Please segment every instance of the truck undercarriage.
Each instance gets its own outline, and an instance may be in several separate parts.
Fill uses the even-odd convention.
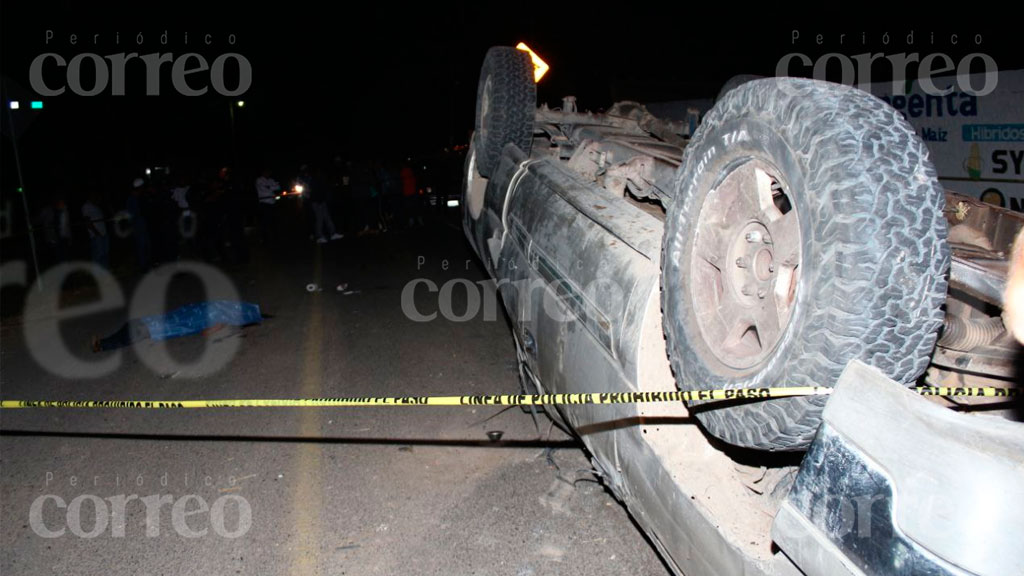
[[[1015,502],[1024,502],[1022,472],[1012,464],[1024,455],[1018,422],[955,413],[970,404],[989,403],[984,413],[1020,420],[1020,411],[1000,399],[918,397],[902,387],[915,384],[1013,387],[1020,350],[999,317],[1011,244],[1024,224],[1019,215],[941,189],[922,145],[893,110],[867,94],[834,85],[791,79],[751,82],[726,95],[694,133],[690,125],[658,120],[637,103],[618,103],[603,114],[580,113],[568,98],[560,110],[533,107],[524,63],[507,53],[505,63],[486,62],[481,76],[477,130],[466,163],[464,228],[468,239],[498,286],[516,340],[524,393],[646,392],[725,387],[801,385],[835,386],[834,399],[808,398],[717,404],[571,406],[547,413],[580,436],[607,486],[621,499],[675,571],[690,574],[855,574],[906,569],[934,573],[1003,573],[1021,569],[985,542],[986,555],[958,547],[949,534],[971,529],[970,510],[987,507],[985,474],[963,474],[940,464],[947,451],[963,467],[976,457]],[[956,500],[943,531],[923,525],[940,501]],[[997,515],[1006,534],[1020,534],[1019,520]],[[900,456],[918,441],[930,461]],[[502,78],[513,94],[498,94]],[[497,101],[511,111],[494,116]]]

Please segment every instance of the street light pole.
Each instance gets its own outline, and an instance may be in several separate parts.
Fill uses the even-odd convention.
[[[38,259],[31,216],[24,187],[23,174],[20,162],[20,156],[18,147],[13,115],[10,106],[7,106],[8,120],[15,163],[18,182],[18,192],[21,197],[27,225],[30,247],[36,279],[37,290],[42,291],[43,287],[42,279],[40,272]]]
[[[235,104],[229,100],[230,137],[231,157],[231,165],[233,170],[237,169],[236,164],[237,164],[235,140],[235,125],[234,110]]]

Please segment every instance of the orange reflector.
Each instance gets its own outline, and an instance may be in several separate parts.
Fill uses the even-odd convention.
[[[525,43],[521,42],[515,47],[519,50],[526,52],[530,55],[534,68],[534,77],[535,83],[539,83],[539,82],[549,69],[549,65],[545,62],[531,49],[525,44]]]

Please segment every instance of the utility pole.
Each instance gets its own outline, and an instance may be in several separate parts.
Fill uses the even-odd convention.
[[[21,197],[24,211],[35,275],[37,280],[36,285],[38,290],[42,292],[43,286],[40,271],[31,216],[27,200],[17,140],[13,114],[11,105],[7,103],[8,124],[14,156],[18,183],[18,192]]]

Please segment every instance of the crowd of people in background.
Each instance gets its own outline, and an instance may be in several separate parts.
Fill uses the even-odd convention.
[[[330,163],[301,165],[289,178],[277,179],[269,167],[249,182],[236,180],[229,166],[191,173],[159,168],[127,180],[120,190],[89,189],[76,206],[62,190],[49,195],[38,214],[44,266],[84,256],[86,238],[89,258],[106,269],[110,267],[112,242],[139,273],[183,257],[230,265],[249,261],[249,245],[245,234],[247,223],[258,227],[258,240],[270,247],[302,238],[323,244],[342,239],[347,232],[356,236],[384,233],[396,228],[413,228],[425,225],[429,187],[410,161],[351,161],[336,157]]]
[[[233,182],[230,168],[223,167],[210,174],[191,178],[165,172],[132,178],[122,189],[103,193],[98,187],[88,190],[86,198],[75,210],[63,192],[53,193],[39,212],[43,264],[52,264],[81,257],[83,250],[76,249],[76,240],[88,240],[88,255],[95,263],[110,269],[112,243],[122,239],[136,271],[143,273],[161,264],[175,261],[183,256],[203,259],[211,262],[244,263],[248,260],[248,246],[244,236],[247,191]]]

